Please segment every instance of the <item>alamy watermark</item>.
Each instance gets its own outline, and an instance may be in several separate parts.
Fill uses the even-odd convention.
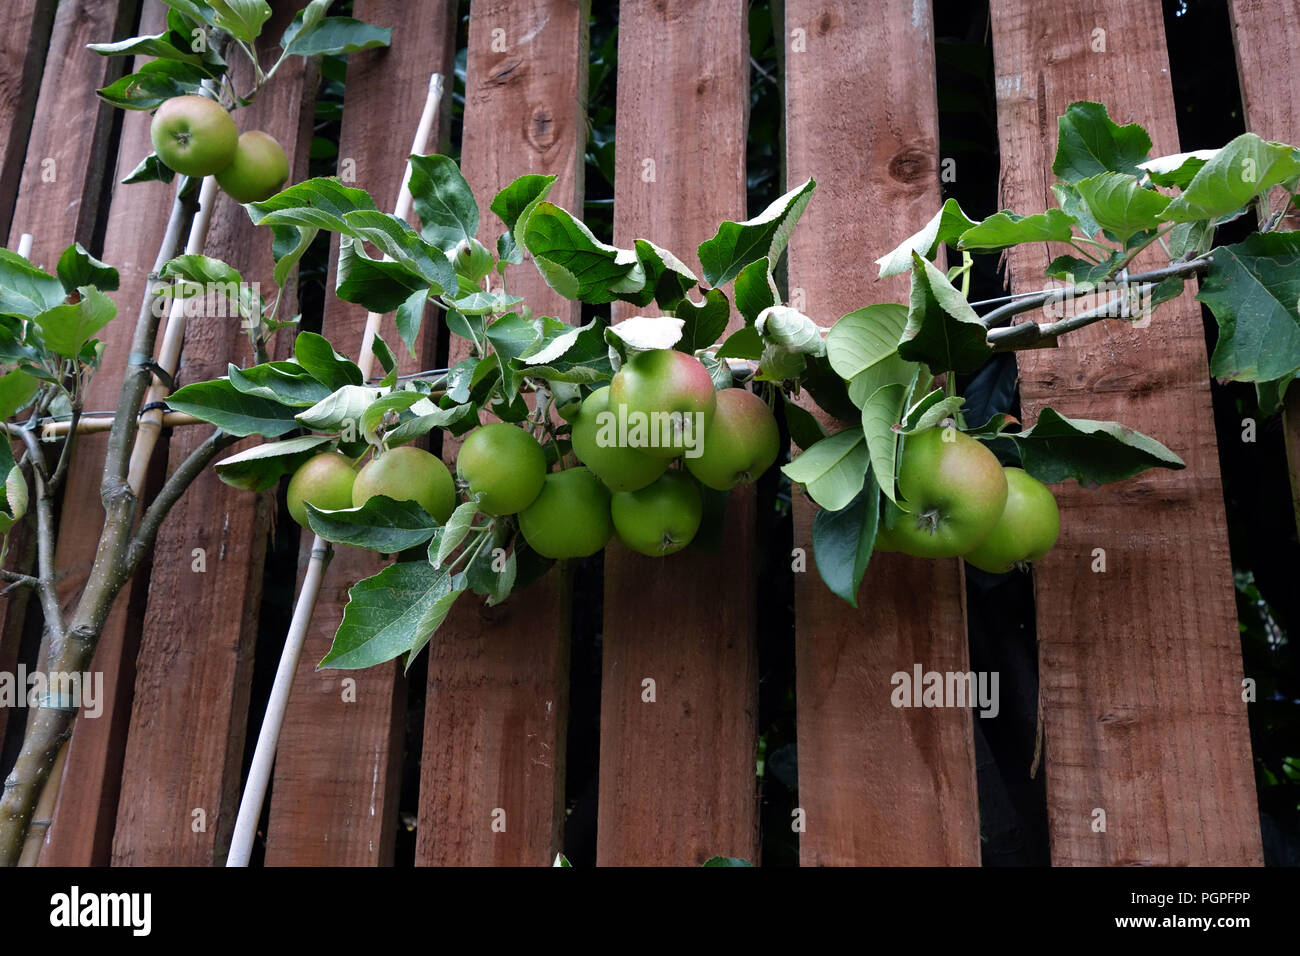
[[[37,707],[80,711],[82,717],[97,718],[102,714],[104,703],[103,672],[50,672],[36,671],[28,672],[24,664],[19,664],[16,672],[0,672],[0,707]]]
[[[209,282],[199,283],[179,278],[173,285],[158,285],[151,308],[156,318],[166,318],[176,300],[183,302],[183,313],[186,318],[238,318],[245,331],[260,325],[261,302],[260,282]]]
[[[650,412],[630,411],[626,405],[619,405],[617,412],[606,410],[596,415],[597,428],[596,442],[599,447],[656,448],[678,448],[686,458],[699,458],[703,453],[705,418],[702,412]]]
[[[982,718],[996,717],[999,712],[999,672],[949,672],[925,671],[920,663],[915,663],[911,673],[900,671],[891,675],[891,684],[895,687],[890,696],[893,707],[950,707],[954,708],[977,707]]]

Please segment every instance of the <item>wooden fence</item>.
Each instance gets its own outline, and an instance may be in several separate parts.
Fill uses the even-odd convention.
[[[1162,310],[1158,333],[1096,325],[1056,349],[1019,353],[1026,421],[1047,401],[1068,415],[1117,419],[1161,439],[1189,463],[1184,472],[1154,471],[1099,493],[1061,485],[1062,541],[1034,573],[1051,855],[1056,864],[1260,864],[1262,856],[1223,501],[1199,308],[1190,290]],[[94,659],[111,691],[102,717],[78,721],[39,864],[223,864],[238,801],[255,655],[278,656],[279,645],[256,646],[273,498],[230,489],[208,471],[164,525],[150,567],[120,599]],[[611,545],[604,560],[597,863],[694,865],[713,855],[761,859],[756,771],[758,688],[754,495],[732,494],[724,525],[735,559],[698,552],[656,562]],[[883,555],[873,560],[860,611],[843,604],[810,572],[795,575],[800,855],[803,864],[979,864],[980,830],[971,711],[891,707],[891,673],[969,669],[962,565]],[[906,296],[898,279],[878,283],[863,265],[930,218],[940,203],[934,32],[927,0],[785,0],[786,181],[815,177],[820,186],[789,246],[789,286],[801,309],[825,325],[860,305]],[[563,845],[571,608],[570,578],[554,573],[499,609],[463,601],[429,650],[417,821],[416,864],[549,864]],[[170,186],[117,184],[148,151],[148,113],[113,114],[93,97],[123,66],[85,51],[85,42],[159,30],[166,8],[152,0],[13,0],[0,14],[0,222],[13,249],[21,232],[34,233],[37,264],[78,239],[122,271],[119,310],[134,314],[166,216]],[[745,219],[749,67],[746,0],[625,0],[620,4],[614,242],[647,235],[696,266],[693,249],[724,219]],[[316,673],[354,581],[377,568],[373,554],[343,549],[330,565],[281,736],[266,833],[266,864],[389,865],[394,859],[408,689],[397,666]],[[1179,151],[1159,0],[991,0],[1003,206],[1043,209],[1056,119],[1070,100],[1095,99],[1151,130],[1157,155]],[[475,0],[471,8],[462,152],[464,172],[485,211],[481,238],[501,231],[485,207],[495,190],[526,171],[556,174],[551,200],[581,213],[585,143],[588,0]],[[350,56],[339,154],[381,208],[396,199],[404,151],[431,72],[452,73],[457,23],[452,0],[355,0],[355,16],[395,28],[392,48]],[[1249,128],[1269,138],[1300,142],[1300,1],[1232,0],[1230,8]],[[66,603],[85,580],[102,514],[97,491],[104,438],[81,442],[58,524]],[[280,75],[249,118],[289,147],[297,176],[306,173],[318,73],[304,66]],[[270,288],[270,240],[231,199],[221,198],[206,249]],[[235,324],[192,323],[178,379],[193,382],[250,359]],[[88,407],[111,408],[127,355],[130,323],[111,324]],[[323,331],[346,353],[358,350],[365,311],[327,294]],[[11,594],[0,616],[0,668],[14,668],[28,608]],[[534,307],[576,322],[580,313],[531,275],[519,287]],[[1008,262],[1016,289],[1039,282],[1045,250],[1022,248]],[[202,437],[181,429],[160,445],[155,481]],[[431,320],[410,369],[444,365]],[[810,549],[812,505],[794,501],[795,547]],[[300,4],[277,0],[266,36],[276,36]],[[642,702],[642,679],[655,679],[657,701]],[[1107,553],[1106,573],[1091,571],[1095,548]],[[206,571],[193,571],[193,549],[205,549]]]

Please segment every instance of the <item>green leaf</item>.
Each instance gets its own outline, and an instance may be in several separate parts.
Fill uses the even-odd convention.
[[[435,406],[425,413],[420,413],[424,406],[418,403],[411,410],[418,413],[401,423],[394,429],[384,436],[385,444],[391,448],[419,438],[434,428],[451,428],[476,413],[472,404],[458,404],[445,409]]]
[[[346,231],[377,246],[384,254],[407,267],[433,285],[435,294],[457,289],[458,281],[452,265],[442,251],[425,240],[405,221],[392,215],[372,210],[357,210],[344,215]]]
[[[819,510],[814,517],[812,539],[815,562],[823,581],[831,591],[856,608],[858,591],[874,547],[879,511],[879,487],[873,471],[868,471],[864,488],[849,505],[838,511]]]
[[[522,301],[522,298],[501,292],[488,292],[478,291],[454,300],[450,304],[455,310],[463,315],[474,316],[493,314],[503,314]]]
[[[899,437],[896,427],[900,424],[910,396],[921,374],[918,367],[909,383],[894,382],[882,386],[872,393],[862,405],[862,427],[872,468],[882,491],[889,500],[896,501],[895,482]]]
[[[715,344],[726,329],[730,316],[730,305],[724,293],[716,288],[705,291],[703,302],[696,304],[687,296],[680,299],[675,315],[683,321],[681,337],[673,347],[688,354]]]
[[[153,110],[172,97],[196,94],[207,76],[205,71],[194,65],[167,59],[158,59],[142,64],[136,73],[121,77],[109,85],[96,91],[100,98],[116,108],[137,110]]]
[[[789,398],[784,392],[780,392],[784,401],[783,408],[792,446],[806,450],[827,436],[821,424],[813,414]]]
[[[254,225],[307,227],[354,235],[344,217],[359,210],[376,212],[373,200],[365,190],[344,186],[334,178],[317,177],[292,185],[263,202],[246,204]]]
[[[898,344],[907,323],[908,310],[902,305],[890,303],[868,306],[842,317],[829,331],[826,338],[827,357],[833,370],[848,383],[849,397],[860,408],[880,386],[892,383],[907,383],[915,373],[916,365],[898,356]]]
[[[653,350],[673,348],[682,338],[685,323],[683,319],[655,316],[634,316],[608,327],[606,337],[608,342],[611,336],[628,348],[636,350]]]
[[[121,180],[121,184],[131,184],[147,182],[159,182],[170,183],[176,174],[160,160],[155,153],[150,152],[126,177]]]
[[[906,435],[930,429],[937,426],[946,419],[955,418],[965,402],[961,396],[946,396],[944,388],[936,388],[930,392],[908,409],[901,422],[900,434]]]
[[[367,255],[361,240],[343,234],[340,239],[335,291],[340,299],[361,305],[370,312],[384,314],[395,310],[417,293],[427,294],[429,286],[427,281],[406,266],[397,262],[375,259]]]
[[[837,511],[847,506],[862,489],[871,458],[861,428],[850,428],[823,439],[809,447],[797,458],[782,467],[782,471],[791,481],[804,484],[809,494],[818,505],[830,511]]]
[[[391,43],[391,28],[373,26],[351,17],[330,17],[322,19],[313,26],[306,28],[302,27],[303,10],[284,33],[280,44],[286,53],[307,57],[317,55],[342,55],[373,48],[388,47]]]
[[[1215,228],[1212,220],[1196,220],[1198,221],[1177,224],[1168,234],[1167,241],[1171,261],[1189,260],[1209,251],[1213,243]]]
[[[962,294],[949,283],[944,273],[913,252],[914,265],[907,324],[898,347],[898,355],[907,360],[924,363],[934,372],[951,370],[972,372],[994,353],[986,342],[987,330]]]
[[[599,242],[585,225],[561,208],[549,202],[539,202],[530,213],[524,226],[523,244],[533,256],[535,264],[549,285],[565,298],[596,304],[610,302],[621,294],[634,292],[645,287],[645,274],[634,251],[624,250]]]
[[[708,859],[701,865],[704,867],[752,867],[753,864],[742,858],[727,857],[715,856]]]
[[[1024,469],[1040,481],[1051,483],[1073,478],[1083,485],[1088,486],[1123,480],[1153,467],[1181,469],[1186,466],[1179,457],[1159,442],[1118,423],[1066,418],[1049,407],[1041,409],[1034,427],[1019,433],[1003,433],[1019,447]]]
[[[311,332],[300,332],[295,341],[294,355],[297,362],[312,376],[333,392],[347,385],[359,386],[363,384],[363,376],[359,367],[349,359],[335,351],[330,342],[321,335]]]
[[[1146,161],[1139,166],[1153,184],[1163,187],[1175,187],[1181,190],[1186,188],[1196,174],[1219,150],[1210,149],[1176,154]]]
[[[498,605],[510,595],[517,577],[518,565],[515,552],[511,551],[507,554],[499,571],[493,568],[499,559],[495,551],[504,548],[508,537],[499,529],[494,529],[492,540],[483,546],[465,568],[465,576],[469,587],[477,593],[486,597],[488,606]]]
[[[1119,126],[1111,120],[1105,106],[1091,102],[1076,102],[1068,106],[1065,114],[1058,119],[1058,146],[1052,169],[1059,178],[1071,184],[1106,171],[1142,175],[1138,165],[1146,160],[1152,144],[1148,133],[1138,124]]]
[[[329,432],[345,430],[351,427],[359,430],[363,416],[372,403],[380,397],[380,389],[345,384],[315,405],[297,415],[297,421],[309,429]]]
[[[330,394],[330,389],[318,381],[297,363],[287,362],[269,362],[242,370],[233,364],[229,364],[228,379],[242,393],[269,399],[285,405],[300,407],[310,407]]]
[[[716,358],[736,358],[756,360],[762,356],[763,346],[761,337],[752,325],[746,325],[727,337],[716,354]]]
[[[471,189],[454,160],[442,155],[411,155],[410,159],[411,167],[410,188],[416,211],[422,223],[421,236],[445,252],[453,248],[458,242],[475,238],[479,225],[479,210]]]
[[[723,221],[714,237],[702,243],[697,250],[706,281],[713,287],[720,286],[733,279],[747,266],[761,258],[767,258],[770,263],[776,263],[785,248],[795,224],[806,207],[816,186],[815,182],[810,179],[775,200],[756,218],[742,222]]]
[[[1270,381],[1300,370],[1300,313],[1296,304],[1300,297],[1300,232],[1253,233],[1243,243],[1215,248],[1197,298],[1208,305],[1218,321],[1219,336],[1209,365],[1213,376],[1236,381]]]
[[[1292,373],[1279,379],[1266,382],[1256,382],[1257,402],[1261,416],[1269,416],[1282,409],[1288,387],[1297,376]]]
[[[545,198],[556,179],[555,175],[527,174],[517,178],[496,194],[490,206],[491,211],[499,217],[508,231],[513,232],[530,208]]]
[[[0,314],[13,315],[29,319],[64,302],[66,293],[59,279],[47,273],[16,253],[0,248]]]
[[[536,351],[531,347],[520,354],[519,360],[527,365],[526,373],[529,377],[542,378],[552,382],[592,384],[612,378],[613,371],[604,334],[606,330],[605,319],[598,317],[587,324],[557,337],[549,342],[539,341]],[[565,337],[572,334],[571,340]]]
[[[1022,217],[1008,210],[998,212],[962,233],[958,241],[959,248],[966,250],[998,251],[1018,244],[1030,242],[1069,242],[1073,236],[1073,228],[1077,220],[1060,209],[1049,209],[1044,212]]]
[[[1105,280],[1122,260],[1123,254],[1117,250],[1108,255],[1106,259],[1099,263],[1095,263],[1087,259],[1066,255],[1057,257],[1050,262],[1044,273],[1045,276],[1060,278],[1075,286],[1090,288]]]
[[[471,530],[474,520],[478,513],[478,505],[476,501],[471,501],[460,504],[452,513],[436,545],[436,549],[431,549],[430,562],[435,569],[439,569],[447,559],[465,539]]]
[[[386,554],[393,554],[425,544],[443,525],[414,501],[406,500],[398,501],[383,495],[375,495],[367,500],[361,507],[326,512],[308,504],[305,510],[311,530],[325,540],[338,544],[363,548]]]
[[[464,588],[457,585],[448,571],[436,571],[425,560],[391,564],[378,574],[360,581],[349,590],[349,601],[329,652],[320,663],[319,668],[359,669],[386,662],[406,652],[413,657],[439,627]]]
[[[237,38],[249,44],[253,43],[260,35],[264,24],[271,16],[271,7],[263,0],[206,0],[216,13],[215,24]]]
[[[1183,192],[1168,205],[1162,218],[1170,222],[1184,222],[1221,217],[1233,213],[1256,196],[1267,193],[1272,187],[1300,175],[1300,159],[1293,148],[1283,144],[1265,141],[1253,133],[1247,133],[1233,139],[1199,170]]]
[[[96,333],[116,316],[116,306],[110,298],[93,287],[86,286],[80,289],[81,300],[74,304],[57,305],[35,315],[32,320],[41,330],[46,346],[59,355],[71,359],[76,359],[82,348]]]
[[[683,262],[670,252],[645,239],[635,239],[634,250],[645,276],[645,287],[635,293],[621,293],[620,297],[641,306],[653,301],[664,311],[675,311],[688,292],[698,284],[699,280]]]
[[[874,261],[880,266],[879,279],[900,274],[912,269],[912,253],[916,252],[925,259],[933,260],[940,246],[955,243],[961,235],[975,225],[964,213],[955,199],[949,198],[939,212],[919,231],[911,236],[890,252]]]
[[[101,291],[116,291],[120,286],[119,274],[117,270],[92,256],[80,243],[75,243],[63,252],[57,264],[57,273],[65,292],[70,293],[82,286],[92,286]]]
[[[240,392],[228,379],[224,378],[187,385],[172,394],[167,400],[168,406],[174,410],[191,415],[216,426],[227,433],[241,437],[259,434],[269,438],[284,434],[297,428],[298,424],[293,417],[293,408],[272,400]]]
[[[1170,198],[1140,185],[1137,178],[1129,174],[1107,172],[1079,180],[1075,185],[1095,220],[1106,233],[1116,241],[1123,243],[1136,233],[1154,229],[1159,224],[1161,215],[1170,202]]]
[[[263,443],[216,463],[214,467],[219,478],[226,484],[249,491],[261,492],[274,488],[282,476],[295,472],[303,463],[323,450],[321,446],[332,442],[331,437],[308,435],[277,442]]]
[[[377,443],[376,429],[380,426],[385,415],[391,412],[400,413],[423,401],[427,405],[432,405],[422,393],[412,390],[401,390],[392,392],[377,399],[368,406],[362,415],[360,421],[361,430],[368,442]]]
[[[204,56],[191,50],[188,37],[169,31],[164,33],[134,37],[115,42],[87,44],[87,49],[105,56],[121,56],[154,57],[187,65],[202,70],[205,76],[215,78],[221,75],[222,70],[214,69],[213,61],[205,60]]]
[[[780,304],[779,292],[771,275],[771,261],[766,256],[749,264],[736,276],[734,287],[735,300],[737,309],[745,319],[747,326],[752,326],[763,311],[769,308]]]
[[[7,420],[27,404],[40,388],[41,382],[20,369],[7,371],[0,379],[0,421]],[[0,438],[0,442],[7,446],[9,439],[7,435]]]
[[[411,358],[416,356],[415,348],[427,303],[431,292],[427,288],[415,291],[396,309],[395,322],[400,338],[407,347]],[[448,327],[451,328],[451,318],[456,313],[448,312]]]

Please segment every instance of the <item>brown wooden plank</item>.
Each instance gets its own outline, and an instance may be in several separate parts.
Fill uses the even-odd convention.
[[[564,818],[565,735],[567,723],[570,588],[568,574],[560,567],[499,607],[486,609],[478,596],[463,597],[430,644],[416,857],[418,865],[548,865],[560,848]],[[548,199],[574,212],[581,210],[583,157],[586,140],[587,27],[589,4],[584,0],[535,0],[529,3],[490,0],[473,5],[468,43],[466,112],[462,146],[462,171],[473,188],[483,215],[478,238],[491,249],[504,226],[487,208],[496,192],[519,175],[538,172],[557,176]],[[578,322],[580,308],[551,291],[529,261],[508,273],[511,293],[523,296],[535,313]],[[468,356],[467,342],[452,338],[448,365]],[[444,437],[443,456],[451,466],[459,444]],[[493,830],[496,810],[504,811],[505,832]]]
[[[122,74],[124,58],[99,56],[84,48],[86,43],[122,35],[134,22],[137,0],[79,0],[59,6],[51,35],[47,67],[41,77],[37,111],[41,119],[32,126],[13,214],[9,247],[16,249],[24,232],[33,234],[32,261],[52,271],[62,250],[76,240],[90,247],[100,211],[100,201],[111,159],[108,153],[113,111],[94,92]],[[30,590],[20,589],[0,598],[0,670],[11,669],[29,605]],[[29,520],[10,533],[8,568],[14,568],[28,556],[34,561],[34,534],[28,535]],[[3,740],[8,711],[0,711],[0,736]],[[68,128],[86,131],[86,135],[68,136]]]
[[[1242,664],[1200,310],[1191,290],[1160,308],[1148,330],[1101,322],[1067,338],[1059,349],[1020,352],[1021,397],[1027,425],[1046,403],[1068,416],[1123,422],[1166,443],[1188,463],[1185,471],[1154,470],[1124,483],[1089,492],[1073,483],[1054,486],[1062,511],[1062,539],[1035,572],[1049,819],[1053,862],[1059,864],[1247,865],[1263,861],[1245,706],[1241,698]],[[1110,0],[1045,4],[1030,0],[995,0],[992,4],[1004,205],[1019,211],[1040,210],[1052,202],[1048,187],[1056,139],[1056,119],[1073,100],[1099,100],[1120,122],[1139,121],[1152,135],[1155,156],[1179,151],[1160,4]],[[1041,286],[1048,248],[1019,246],[1010,257],[1010,273],[1017,290]],[[1093,573],[1094,548],[1106,550],[1106,573]],[[1106,832],[1093,832],[1094,810],[1106,811]],[[1093,52],[1099,30],[1104,30],[1105,52]]]
[[[51,37],[51,25],[55,14],[56,0],[12,0],[0,7],[0,234],[8,234],[33,124],[33,118]],[[57,126],[61,119],[50,116],[49,126]]]
[[[91,669],[102,674],[106,700],[103,713],[95,720],[78,720],[70,743],[58,800],[40,857],[41,866],[104,865],[108,863],[134,675],[134,655],[143,607],[137,600],[147,583],[147,569],[141,569],[135,582],[119,596],[100,636]],[[153,149],[149,139],[150,114],[132,111],[124,116],[112,183],[114,189],[101,258],[119,269],[122,287],[113,295],[119,317],[97,336],[106,344],[103,360],[87,391],[87,410],[115,408],[137,314],[164,230],[174,191],[171,185],[155,183],[120,186],[120,181]],[[80,436],[65,488],[55,562],[61,574],[60,597],[66,615],[87,580],[104,515],[99,493],[107,434]],[[154,0],[144,5],[140,32],[159,32],[165,24],[166,6]]]
[[[157,539],[140,651],[114,843],[113,865],[222,865],[236,814],[267,537],[275,496],[255,495],[226,486],[210,468],[194,483],[169,516]],[[235,114],[241,130],[264,129],[286,146],[296,181],[306,176],[318,69],[297,57],[283,67],[251,107]],[[234,265],[246,282],[259,282],[267,299],[274,295],[269,231],[256,229],[238,203],[224,196],[216,208],[204,253]],[[247,366],[253,357],[239,320],[222,316],[190,319],[178,379],[181,384],[223,376],[229,360]],[[175,430],[166,449],[170,467],[176,467],[211,431],[204,426]],[[264,34],[277,37],[301,6],[294,0],[278,0]],[[238,89],[252,85],[251,65],[236,59],[231,72]],[[296,312],[296,286],[292,282],[281,303],[282,316]],[[259,54],[268,70],[279,51],[269,46]],[[274,343],[282,355],[292,346],[289,331]],[[194,571],[195,548],[204,549],[204,571]],[[256,444],[252,439],[231,449],[231,453]],[[192,814],[203,811],[202,827]]]
[[[614,542],[606,549],[597,856],[599,865],[693,865],[717,854],[758,860],[756,775],[757,665],[755,623],[754,496],[747,488],[731,495],[724,524],[725,555],[696,547],[664,559],[644,558]],[[745,150],[749,73],[746,4],[738,0],[697,2],[639,2],[620,5],[614,242],[628,248],[637,237],[649,238],[693,265],[697,245],[714,234],[720,221],[746,219]],[[643,702],[643,681],[655,680],[656,701]],[[616,319],[636,313],[636,308],[619,306]]]
[[[305,644],[280,738],[272,786],[266,865],[390,865],[393,861],[406,689],[395,663],[360,671],[314,670],[330,646],[352,583],[378,572],[384,563],[370,552],[341,547],[327,570]],[[354,54],[349,57],[339,157],[355,164],[356,186],[369,190],[379,208],[391,210],[400,187],[405,158],[425,101],[431,72],[449,75],[454,49],[454,4],[443,0],[357,0],[354,16],[372,24],[394,27],[392,48]],[[357,356],[367,315],[363,308],[339,300],[332,293],[338,241],[334,243],[323,330],[341,353]],[[382,331],[406,371],[432,367],[433,333],[426,328],[417,366],[410,363],[390,321]],[[308,559],[312,534],[305,532],[299,560],[300,580]],[[355,680],[355,701],[344,701],[344,680]],[[448,82],[443,114],[451,96]]]
[[[1235,45],[1247,129],[1266,139],[1291,143],[1300,142],[1300,55],[1300,0],[1233,0],[1229,7]],[[1284,413],[1284,429],[1297,527],[1300,530],[1300,388],[1288,388]],[[1300,210],[1292,208],[1279,228],[1292,230],[1300,228]],[[1275,209],[1285,194],[1280,186],[1271,197]]]
[[[806,814],[806,830],[799,839],[803,865],[977,865],[980,859],[971,712],[963,708],[894,708],[891,675],[921,665],[925,671],[966,672],[968,661],[961,566],[958,561],[927,561],[891,554],[873,556],[855,610],[828,591],[811,563],[811,526],[816,507],[800,496],[795,503],[795,544],[809,553],[809,571],[795,576],[799,804]],[[790,288],[802,292],[806,312],[825,326],[868,302],[907,301],[906,277],[877,283],[870,261],[904,239],[939,208],[938,137],[932,24],[929,3],[889,0],[864,19],[854,3],[786,0],[787,174],[792,185],[810,176],[820,184],[790,242]]]

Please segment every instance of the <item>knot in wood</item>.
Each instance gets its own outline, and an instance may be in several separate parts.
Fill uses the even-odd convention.
[[[917,149],[906,149],[896,154],[890,161],[888,165],[888,171],[891,178],[903,184],[910,185],[923,181],[932,171],[931,157],[924,151]]]
[[[525,138],[538,152],[546,152],[554,146],[558,137],[558,125],[555,120],[553,112],[547,106],[538,106],[532,110],[526,119]]]

